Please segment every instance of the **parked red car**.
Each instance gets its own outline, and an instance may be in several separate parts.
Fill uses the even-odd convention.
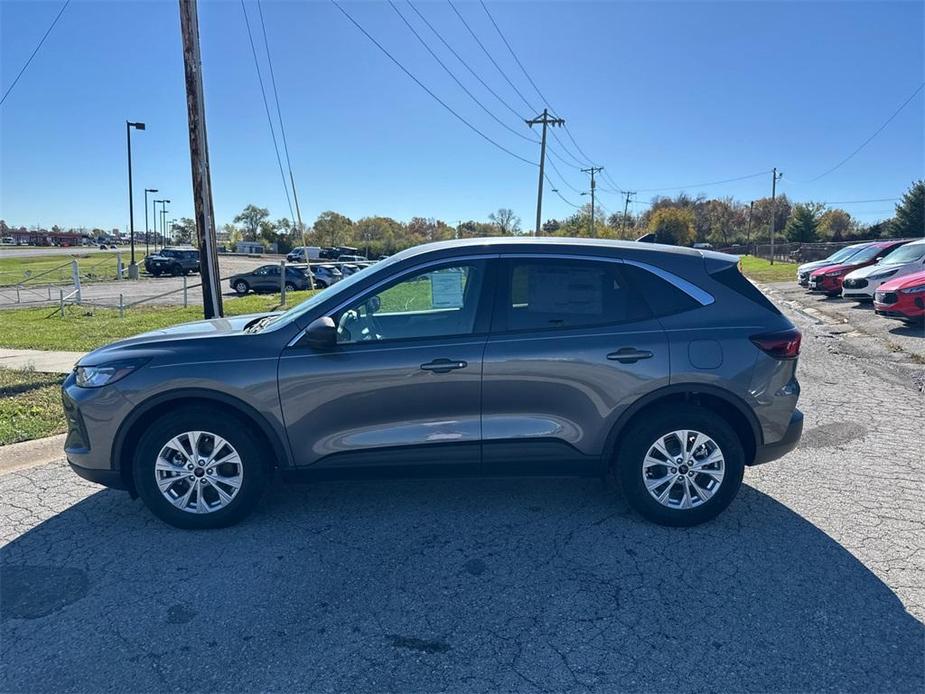
[[[815,270],[810,274],[809,283],[809,290],[817,292],[822,292],[829,296],[836,296],[841,293],[843,280],[846,274],[854,270],[874,264],[910,240],[890,240],[871,243],[868,247],[851,256],[844,263],[827,266]]]
[[[925,270],[893,279],[886,282],[877,289],[874,295],[874,308],[876,313],[889,318],[893,318],[907,322],[925,322]]]

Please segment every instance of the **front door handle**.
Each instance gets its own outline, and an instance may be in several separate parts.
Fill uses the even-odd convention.
[[[607,359],[624,363],[634,363],[639,360],[653,358],[653,352],[646,350],[641,350],[630,347],[626,347],[618,350],[607,355]]]
[[[421,370],[430,371],[436,373],[447,373],[451,371],[464,368],[467,366],[467,362],[442,358],[420,365]]]

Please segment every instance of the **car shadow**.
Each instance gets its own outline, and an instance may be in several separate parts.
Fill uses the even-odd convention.
[[[914,325],[902,324],[892,327],[889,331],[892,335],[925,338],[925,324],[920,324]]]
[[[334,482],[274,487],[252,517],[237,526],[219,531],[183,532],[160,523],[124,493],[101,490],[28,531],[0,550],[3,572],[1,691],[197,690],[506,691],[708,691],[921,691],[923,627],[884,583],[829,535],[765,494],[745,485],[735,503],[715,521],[692,529],[670,529],[646,523],[628,509],[620,494],[597,480],[519,479]]]

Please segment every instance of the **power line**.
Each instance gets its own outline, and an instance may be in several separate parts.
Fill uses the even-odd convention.
[[[824,204],[828,205],[841,204],[856,204],[880,202],[895,202],[900,200],[902,198],[885,198],[883,199],[852,200],[842,201],[824,201],[823,205]]]
[[[66,9],[70,3],[70,0],[65,0],[62,6],[50,25],[10,85],[0,99],[0,105],[2,105],[34,58]]]
[[[496,61],[475,33],[451,0],[448,0],[448,3],[456,15],[491,62],[502,76],[524,103],[531,112],[537,111],[515,85]]]
[[[270,110],[257,54],[253,38],[244,0],[241,0],[241,6],[244,17],[255,66],[257,74],[261,93],[269,126],[280,173],[290,213],[290,219],[295,217],[293,210],[291,198],[283,167],[278,144]]]
[[[537,166],[536,163],[517,154],[505,147],[470,123],[425,85],[400,62],[341,6],[337,0],[330,0],[333,5],[363,34],[400,69],[430,96],[467,127],[500,150],[512,157],[532,166]]]
[[[421,44],[430,54],[434,59],[467,95],[487,114],[500,125],[518,137],[533,143],[538,143],[537,139],[528,136],[521,132],[514,129],[504,122],[487,107],[465,86],[437,55],[415,29],[401,12],[392,0],[388,0],[388,3],[399,17]]]
[[[806,182],[807,183],[812,183],[835,171],[850,160],[857,154],[883,130],[887,127],[887,126],[913,99],[925,86],[925,82],[922,82],[914,91],[879,128],[846,157],[834,166]]]
[[[653,192],[666,191],[681,190],[689,188],[705,187],[744,180],[766,175],[768,171],[759,172],[747,175],[731,178],[708,182],[690,184],[678,186],[655,188],[640,188],[635,192]]]
[[[519,120],[523,120],[523,116],[515,109],[479,76],[475,70],[471,67],[434,27],[410,0],[408,0],[408,4],[411,8],[431,31],[432,31],[443,44],[456,58],[482,85],[488,91]]]
[[[485,13],[514,60],[520,69],[544,104],[550,107],[555,113],[557,111],[541,91],[536,83],[526,69],[492,15],[484,1],[480,0],[480,3]],[[552,134],[554,138],[562,148],[577,164],[579,168],[590,164],[593,166],[592,160],[583,153],[587,161],[582,161],[572,153],[553,130]],[[567,134],[578,149],[580,149],[566,126],[564,126]]]
[[[549,185],[552,192],[556,193],[559,198],[564,202],[574,208],[579,209],[582,207],[574,203],[573,203],[563,196],[559,190],[554,185],[552,181],[547,174],[544,174],[544,177]]]

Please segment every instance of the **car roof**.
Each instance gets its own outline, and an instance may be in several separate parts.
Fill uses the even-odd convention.
[[[427,253],[451,249],[469,248],[474,251],[479,250],[502,252],[509,249],[547,251],[554,250],[561,252],[570,248],[590,249],[647,251],[668,253],[691,257],[712,258],[736,263],[737,257],[715,251],[662,244],[615,240],[568,237],[530,237],[483,237],[433,242],[413,247],[390,256],[389,260],[405,259]]]

